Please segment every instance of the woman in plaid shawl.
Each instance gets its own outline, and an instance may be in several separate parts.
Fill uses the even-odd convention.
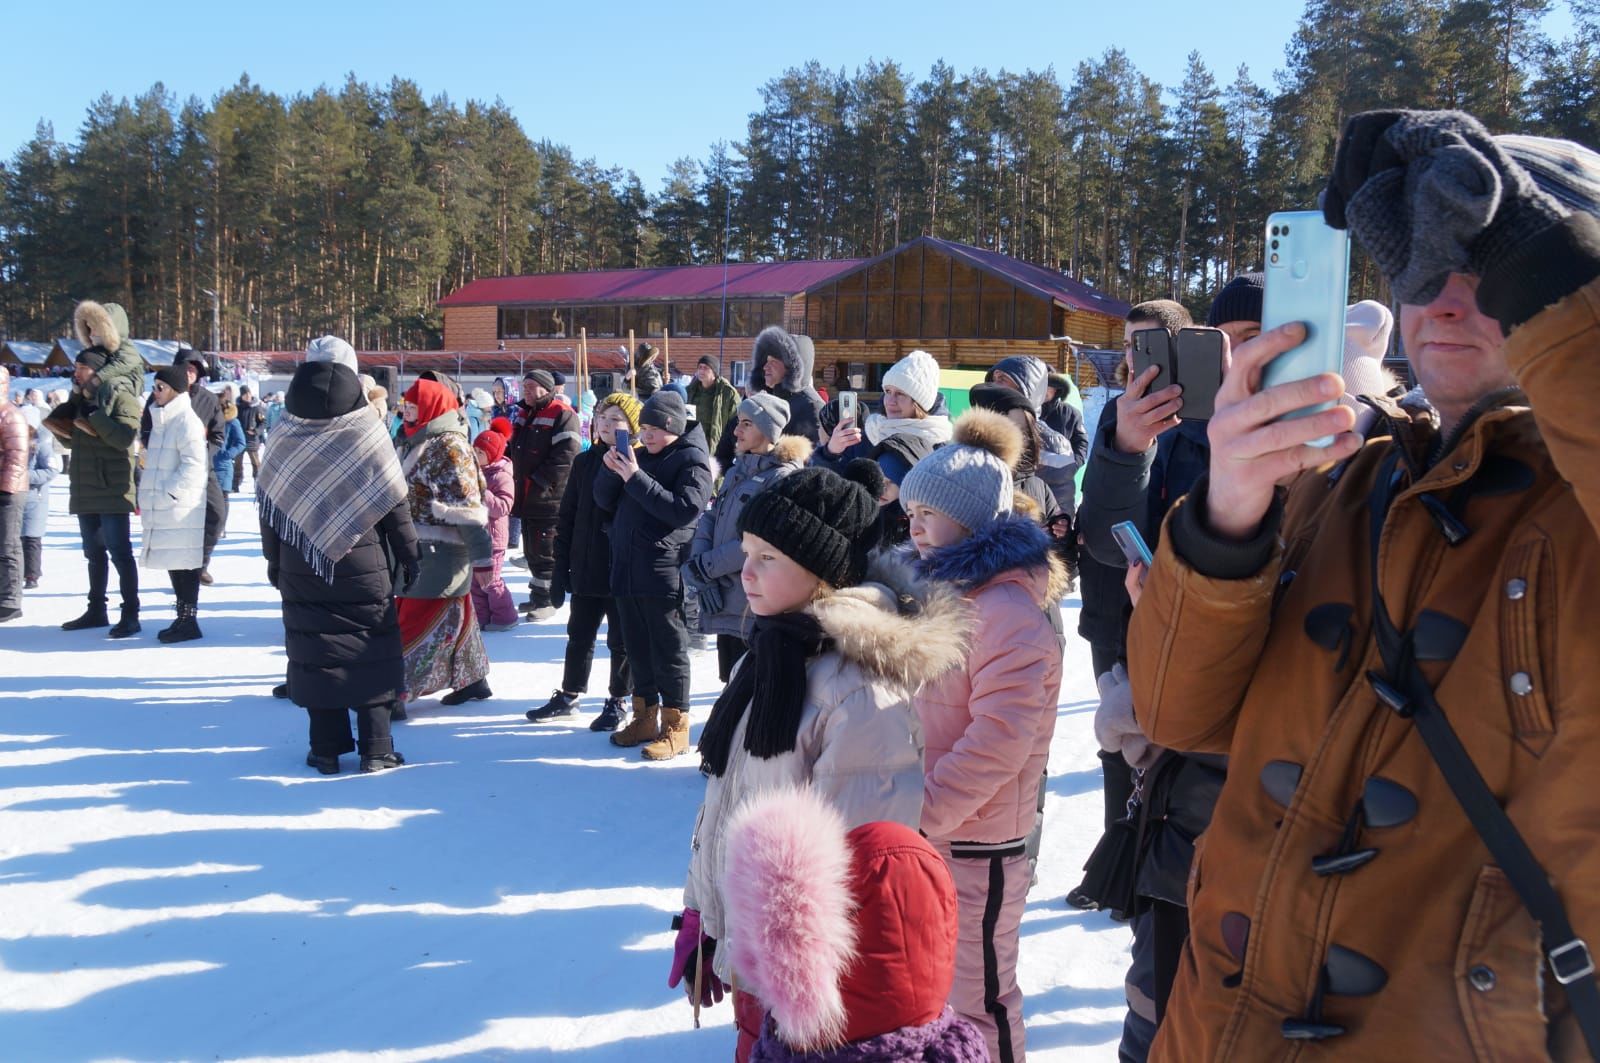
[[[398,446],[421,556],[419,576],[400,591],[399,616],[406,666],[408,701],[448,688],[452,691],[440,700],[448,706],[491,697],[488,660],[469,595],[472,568],[491,565],[493,548],[487,526],[483,478],[472,452],[456,397],[445,383],[421,378],[404,394],[403,419]]]
[[[418,546],[400,466],[386,432],[371,412],[353,369],[330,361],[310,361],[299,367],[287,392],[284,412],[269,440],[256,488],[269,579],[282,595],[289,698],[309,711],[311,748],[306,763],[329,775],[339,770],[338,756],[357,747],[351,736],[349,709],[356,711],[362,771],[374,771],[403,763],[390,738],[391,706],[404,690],[405,672],[388,555],[411,574],[417,571]]]

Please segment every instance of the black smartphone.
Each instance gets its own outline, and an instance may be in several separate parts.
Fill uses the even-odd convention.
[[[1131,379],[1141,375],[1152,365],[1159,367],[1161,371],[1149,385],[1146,394],[1156,391],[1175,382],[1173,367],[1171,335],[1166,329],[1160,327],[1133,332],[1132,375]]]
[[[1182,401],[1178,414],[1182,419],[1205,420],[1214,416],[1216,397],[1223,381],[1224,334],[1218,329],[1191,327],[1182,329],[1177,334],[1173,359],[1174,375],[1183,388]]]

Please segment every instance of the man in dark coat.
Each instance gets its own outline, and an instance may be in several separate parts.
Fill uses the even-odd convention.
[[[1032,356],[1018,355],[1001,359],[986,373],[985,383],[997,383],[1017,391],[1029,400],[1037,417],[1042,446],[1038,474],[1056,496],[1059,506],[1068,507],[1075,504],[1077,472],[1088,458],[1088,440],[1080,420],[1076,435],[1071,437],[1062,435],[1042,417],[1048,394],[1048,368],[1042,360]]]
[[[241,488],[245,455],[250,458],[252,480],[259,476],[260,468],[259,454],[260,434],[264,416],[264,406],[255,397],[247,385],[240,388],[237,404],[239,424],[244,434],[246,444],[245,449],[234,461],[232,491],[237,493]]]
[[[419,549],[393,448],[385,455],[399,484],[398,500],[372,523],[323,576],[313,562],[309,534],[272,518],[275,510],[289,505],[266,501],[262,506],[261,534],[269,581],[281,593],[289,698],[309,711],[313,749],[307,762],[327,774],[338,770],[337,755],[350,749],[348,709],[356,709],[364,771],[399,764],[387,729],[393,705],[405,685],[403,651],[394,597],[394,569],[398,567],[407,583],[417,572]],[[285,399],[285,418],[279,422],[283,441],[275,441],[267,477],[280,473],[298,434],[295,420],[325,422],[367,409],[366,397],[354,372],[334,362],[306,362],[297,370]],[[347,478],[351,497],[374,477],[364,475]]]
[[[206,368],[201,355],[189,348],[181,348],[174,357],[174,364],[183,366],[188,374],[191,408],[205,429],[208,449],[208,478],[206,494],[206,515],[203,542],[203,558],[207,566],[225,525],[227,509],[226,499],[215,473],[215,460],[224,443],[225,423],[220,401],[205,385]],[[141,418],[139,435],[142,446],[147,445],[152,428],[150,410],[154,397],[145,404]],[[201,582],[208,585],[213,582],[206,567],[201,569]]]
[[[611,740],[622,747],[649,743],[642,752],[647,759],[664,760],[687,752],[689,680],[688,635],[681,607],[683,588],[680,572],[697,522],[710,499],[713,473],[699,426],[688,421],[686,406],[677,394],[663,389],[644,405],[640,418],[642,451],[609,449],[595,480],[594,497],[599,509],[611,514],[611,589],[617,600],[634,681],[634,719]]]
[[[819,422],[824,403],[812,383],[815,348],[809,337],[792,335],[779,326],[774,325],[764,328],[754,342],[748,388],[751,393],[768,392],[787,401],[792,414],[783,434],[802,436],[818,447],[827,442]],[[715,456],[720,467],[730,468],[736,457],[733,429],[737,421],[734,417],[728,421],[716,446]]]
[[[511,458],[516,490],[513,512],[521,517],[522,543],[530,575],[530,597],[524,608],[535,622],[546,619],[556,611],[551,596],[555,532],[563,492],[574,460],[581,449],[580,421],[563,393],[558,392],[552,373],[538,368],[525,374],[520,399],[513,412],[513,433],[507,450]]]

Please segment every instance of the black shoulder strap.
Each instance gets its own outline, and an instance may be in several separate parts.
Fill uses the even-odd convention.
[[[1412,721],[1461,807],[1540,929],[1542,944],[1553,976],[1564,988],[1591,1057],[1600,1060],[1600,990],[1595,981],[1595,965],[1586,943],[1576,935],[1557,892],[1522,836],[1498,802],[1459,739],[1414,656],[1411,632],[1401,633],[1394,624],[1381,594],[1378,572],[1378,553],[1387,513],[1397,489],[1398,446],[1382,468],[1370,502],[1372,580],[1375,635],[1386,673],[1369,672],[1367,678],[1380,699],[1399,715]]]

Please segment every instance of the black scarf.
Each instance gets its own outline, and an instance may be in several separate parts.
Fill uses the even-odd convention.
[[[755,619],[747,655],[714,705],[699,742],[703,773],[719,777],[725,772],[737,727],[748,706],[750,716],[743,747],[754,756],[765,759],[794,750],[807,690],[806,664],[831,644],[815,617],[805,611]]]

